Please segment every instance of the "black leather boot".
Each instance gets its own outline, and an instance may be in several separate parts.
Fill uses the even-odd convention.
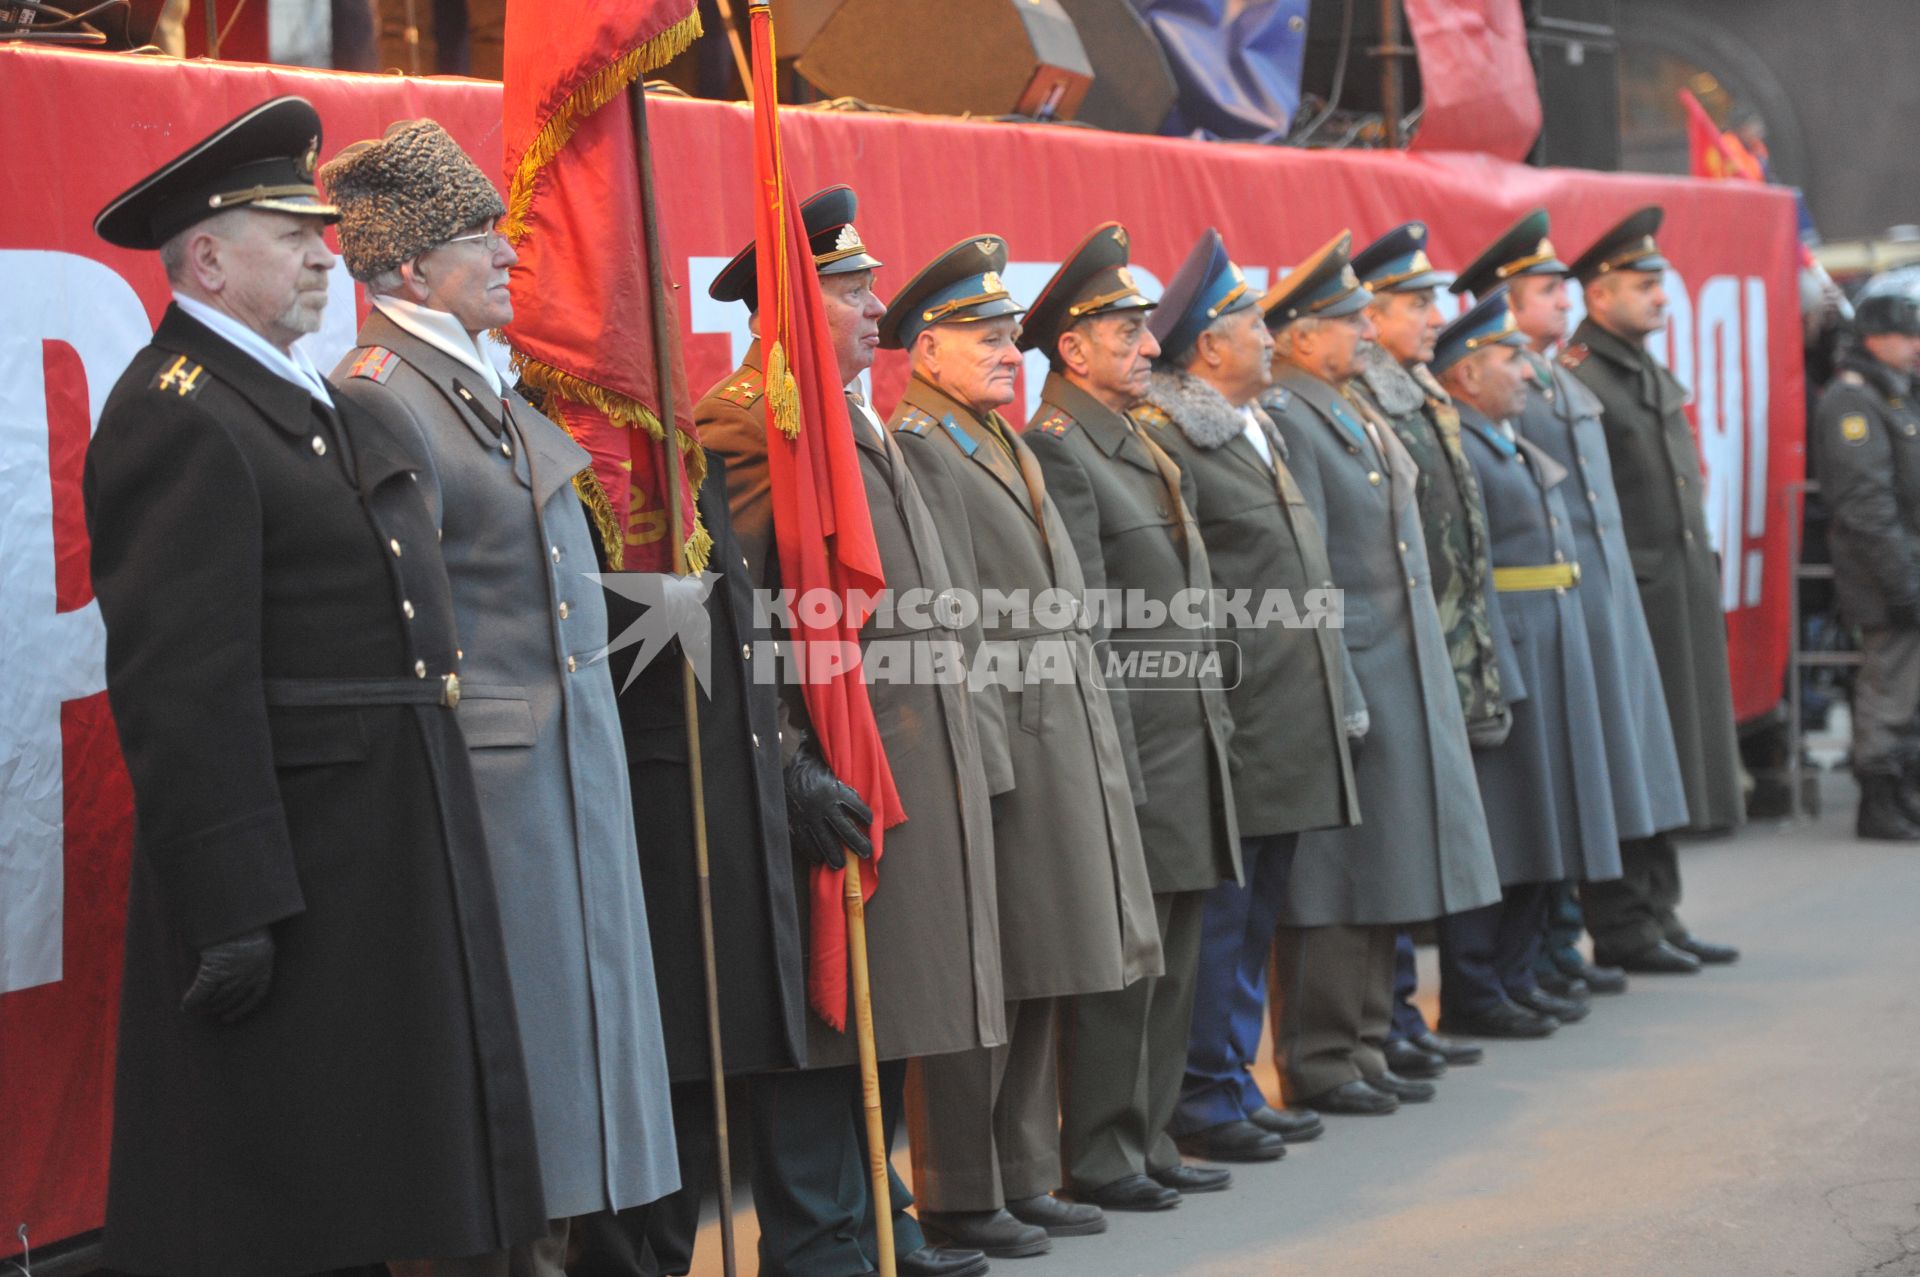
[[[1856,820],[1856,836],[1863,839],[1920,842],[1920,822],[1908,815],[1902,800],[1904,787],[1899,771],[1888,768],[1857,773],[1861,794]]]

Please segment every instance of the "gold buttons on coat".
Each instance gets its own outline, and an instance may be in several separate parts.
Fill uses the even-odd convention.
[[[559,546],[555,545],[549,548],[552,562],[556,564],[561,563],[562,553]]]
[[[402,612],[405,617],[410,620],[414,618],[415,614],[415,609],[409,600],[403,600],[401,607]]]
[[[573,656],[569,655],[566,661],[566,668],[570,674],[577,672],[577,659]]]
[[[561,620],[567,619],[570,613],[569,603],[562,601],[558,607],[558,614]]]
[[[414,666],[414,670],[416,677],[424,679],[426,677],[427,669],[426,663],[422,660],[417,660]]]
[[[402,547],[400,542],[395,538],[390,538],[388,543],[390,551],[395,558],[402,557]]]
[[[327,452],[327,445],[324,438],[317,434],[312,437],[310,443],[312,449],[316,456],[324,457]]]
[[[1381,474],[1377,471],[1369,471],[1367,478],[1369,483],[1376,486],[1380,484],[1382,480]]]
[[[743,644],[741,650],[742,660],[750,660],[751,656],[751,644]]]
[[[501,443],[501,450],[504,456],[512,457],[512,449],[510,441],[503,439]]]

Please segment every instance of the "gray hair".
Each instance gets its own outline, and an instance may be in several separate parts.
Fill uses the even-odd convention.
[[[238,219],[248,214],[249,210],[242,207],[222,211],[200,220],[176,233],[161,245],[158,255],[168,281],[175,285],[190,282],[188,270],[188,248],[193,236],[204,233],[210,233],[222,238]]]
[[[1314,334],[1322,330],[1328,322],[1325,318],[1316,316],[1304,316],[1283,326],[1274,333],[1275,344],[1274,351],[1275,357],[1291,360],[1295,358],[1297,341],[1300,336]]]

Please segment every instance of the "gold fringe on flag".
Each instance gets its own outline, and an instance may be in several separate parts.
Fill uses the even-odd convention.
[[[520,379],[544,392],[551,399],[570,400],[598,411],[618,427],[643,429],[656,441],[665,434],[657,414],[644,404],[514,351],[510,363]],[[590,469],[575,478],[575,488],[593,515],[612,570],[623,570],[624,548],[610,500],[597,477]],[[694,436],[683,430],[676,430],[676,445],[682,457],[689,486],[696,495],[705,481],[708,467],[705,453]],[[689,572],[703,571],[711,560],[712,540],[695,504],[693,508],[693,527],[683,544]],[[564,416],[557,411],[547,414],[565,426]]]
[[[522,156],[510,182],[503,230],[510,242],[517,244],[525,237],[535,182],[540,171],[562,151],[580,123],[618,96],[639,76],[666,63],[690,46],[703,32],[697,5],[688,16],[592,74],[554,111]]]
[[[775,340],[768,351],[765,376],[766,394],[770,417],[787,438],[796,439],[801,425],[801,410],[799,393],[796,380],[793,376],[782,344]]]

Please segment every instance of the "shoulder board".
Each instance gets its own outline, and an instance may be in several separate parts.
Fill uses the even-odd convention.
[[[742,407],[751,407],[765,395],[765,380],[763,371],[748,368],[744,368],[715,392],[719,398]]]
[[[202,365],[194,362],[184,355],[176,355],[174,359],[163,367],[150,385],[149,389],[170,392],[181,398],[194,398],[211,377],[204,370]]]
[[[368,379],[383,385],[402,361],[395,352],[381,346],[369,346],[363,350],[348,371],[348,377]]]
[[[901,417],[893,429],[918,436],[923,436],[928,428],[936,424],[934,418],[919,408],[910,408]]]
[[[964,454],[970,457],[977,451],[979,445],[972,437],[960,428],[952,415],[948,414],[942,417],[940,423]]]
[[[1054,409],[1033,421],[1029,427],[1034,430],[1057,437],[1063,436],[1077,424],[1076,420],[1061,410]]]
[[[1841,371],[1838,375],[1838,380],[1843,383],[1855,386],[1863,386],[1867,384],[1866,378],[1857,371],[1848,369]]]
[[[1140,404],[1130,410],[1128,415],[1138,424],[1163,430],[1171,426],[1172,420],[1169,414],[1157,404],[1148,401]]]
[[[1559,361],[1562,366],[1571,369],[1577,369],[1587,358],[1591,352],[1589,347],[1583,343],[1575,343],[1566,347],[1559,356]]]
[[[1283,387],[1275,386],[1270,388],[1265,398],[1266,402],[1281,411],[1286,411],[1293,396],[1291,392]]]

